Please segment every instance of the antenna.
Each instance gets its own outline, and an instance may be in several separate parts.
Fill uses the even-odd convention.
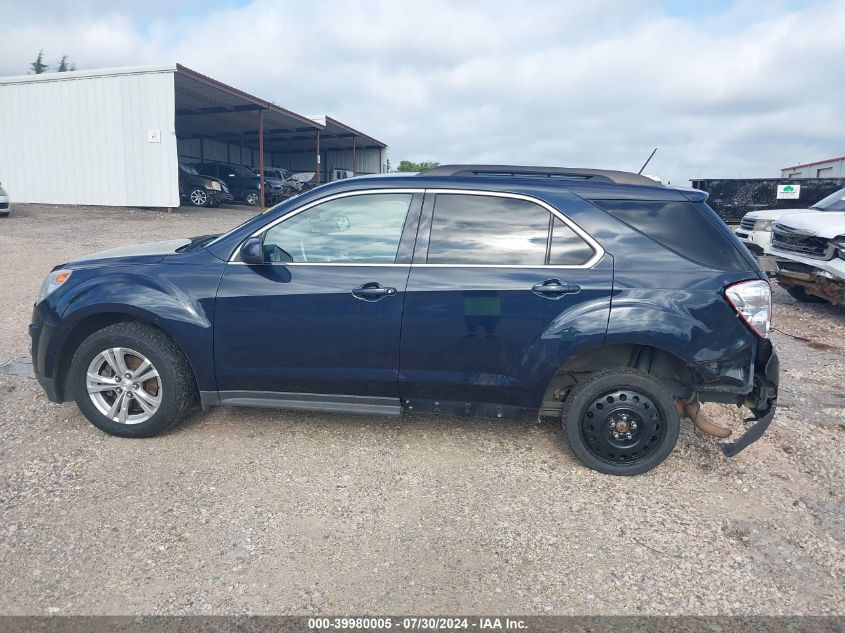
[[[655,148],[651,153],[648,158],[637,173],[641,174],[655,154],[658,148],[656,146]]]

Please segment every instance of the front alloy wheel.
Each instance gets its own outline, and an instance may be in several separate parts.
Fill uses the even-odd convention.
[[[189,196],[192,206],[203,207],[208,203],[208,194],[202,189],[197,188],[192,190]]]
[[[162,392],[159,373],[150,361],[140,353],[131,349],[119,347],[104,350],[92,359],[88,367],[86,385],[88,394],[95,407],[105,416],[114,422],[122,424],[139,424],[147,421],[157,412],[161,404]]]
[[[71,362],[67,377],[69,390],[83,414],[93,425],[110,434],[126,437],[150,437],[166,430],[179,421],[190,409],[196,398],[196,382],[186,358],[174,341],[162,331],[149,325],[135,322],[124,322],[112,325],[93,333],[79,345]]]
[[[257,206],[260,200],[258,192],[254,191],[250,191],[246,193],[245,200],[250,206]]]

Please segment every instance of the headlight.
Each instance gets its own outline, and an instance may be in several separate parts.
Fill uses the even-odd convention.
[[[754,229],[752,230],[759,231],[771,231],[774,224],[775,224],[775,220],[756,220],[754,224]]]
[[[38,297],[36,302],[40,302],[57,289],[71,277],[72,271],[68,270],[59,270],[51,272],[47,275],[41,285],[39,292]]]
[[[207,187],[208,189],[220,191],[221,190],[221,186],[219,182],[215,181],[211,181],[209,185]]]

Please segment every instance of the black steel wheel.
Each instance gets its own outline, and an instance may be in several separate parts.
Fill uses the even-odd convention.
[[[574,387],[567,398],[563,418],[568,439],[573,450],[582,462],[590,468],[609,474],[624,475],[639,474],[657,466],[671,453],[678,439],[680,423],[679,415],[671,393],[655,378],[638,370],[627,368],[615,368],[595,373],[587,380]]]

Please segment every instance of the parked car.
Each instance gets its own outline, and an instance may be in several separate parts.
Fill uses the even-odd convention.
[[[179,163],[179,182],[180,200],[199,207],[218,207],[224,201],[230,201],[234,199],[225,182],[216,178],[199,174],[193,166]]]
[[[0,183],[0,217],[6,217],[9,215],[11,208],[11,203],[10,198],[6,191],[2,188],[2,183]]]
[[[199,400],[204,410],[213,405],[261,406],[365,414],[436,413],[504,418],[539,413],[560,418],[573,451],[583,463],[601,472],[623,475],[639,474],[661,463],[676,445],[682,416],[691,416],[699,428],[722,437],[731,432],[709,423],[697,407],[707,401],[748,406],[756,423],[723,452],[732,456],[760,437],[775,415],[779,364],[768,335],[771,313],[770,284],[752,256],[706,204],[704,192],[666,187],[636,174],[600,170],[445,165],[419,175],[352,178],[328,184],[284,202],[223,235],[161,242],[103,252],[57,265],[43,282],[30,324],[34,372],[52,402],[75,400],[84,415],[104,432],[126,437],[150,437],[170,428]]]
[[[736,232],[740,239],[753,254],[760,256],[768,253],[771,245],[772,233],[772,228],[779,219],[787,215],[820,212],[840,212],[845,211],[845,187],[826,197],[808,208],[790,209],[778,209],[764,210],[747,213],[742,219],[739,227]]]
[[[266,197],[265,204],[268,204],[280,201],[285,193],[285,181],[273,174],[271,170],[265,170],[264,175],[264,182],[266,189]],[[251,169],[256,175],[260,177],[260,170],[256,168]]]
[[[202,163],[194,166],[199,173],[217,178],[226,183],[235,200],[243,201],[252,206],[257,206],[260,201],[260,178],[248,168],[243,166],[223,163]]]
[[[776,258],[777,266],[776,278],[791,296],[802,302],[815,303],[831,303],[837,305],[845,305],[845,212],[816,212],[790,215],[780,218],[774,227],[770,252]]]
[[[286,193],[293,195],[300,193],[313,187],[312,181],[316,172],[307,172],[295,173],[283,168],[271,167],[264,172],[275,178],[281,179],[284,183]]]

